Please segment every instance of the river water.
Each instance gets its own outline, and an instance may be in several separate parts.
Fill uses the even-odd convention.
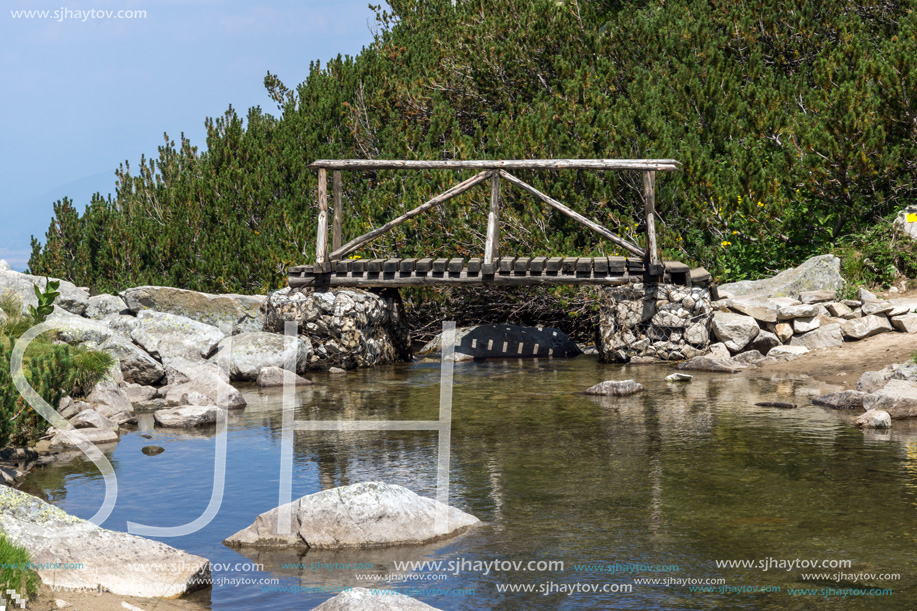
[[[312,609],[333,594],[314,589],[359,586],[406,592],[439,609],[872,609],[913,609],[917,603],[917,431],[898,423],[891,434],[864,433],[852,426],[854,415],[810,406],[808,398],[830,390],[805,377],[775,379],[763,374],[698,374],[688,383],[664,382],[668,367],[605,365],[586,355],[572,360],[513,360],[455,364],[450,503],[480,518],[486,525],[456,538],[433,546],[341,553],[241,553],[220,543],[277,504],[281,437],[281,393],[246,389],[247,409],[230,417],[226,492],[219,515],[200,532],[164,542],[212,560],[216,586],[193,597],[213,610]],[[127,434],[109,455],[119,480],[119,503],[104,527],[126,531],[126,522],[173,527],[196,519],[208,505],[213,480],[214,431],[181,432],[156,429]],[[430,497],[436,494],[437,433],[428,431],[370,432],[296,432],[293,498],[335,486],[375,480],[397,483]],[[316,386],[297,392],[297,419],[437,419],[440,369],[438,363],[390,366],[334,378],[317,373]],[[34,469],[23,487],[79,517],[90,518],[101,504],[105,485],[91,463],[77,460]],[[600,380],[630,378],[645,384],[644,394],[609,400],[579,393]],[[441,570],[395,570],[395,561],[443,561]],[[753,405],[761,401],[789,401],[802,405],[793,411]],[[166,448],[162,455],[146,456],[140,449],[150,444]],[[718,561],[753,561],[753,568],[729,568]],[[800,561],[825,563],[825,568],[802,568]],[[354,563],[372,565],[371,569],[339,568]],[[476,563],[501,561],[488,571]]]

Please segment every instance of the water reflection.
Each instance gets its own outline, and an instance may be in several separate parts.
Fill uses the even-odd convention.
[[[431,595],[422,599],[441,609],[621,609],[809,608],[814,601],[787,596],[696,594],[684,588],[637,585],[627,595],[500,593],[499,584],[632,584],[633,577],[660,577],[576,571],[573,565],[636,562],[679,565],[679,578],[725,578],[729,584],[802,586],[800,572],[717,570],[716,559],[787,558],[852,559],[856,571],[900,572],[893,597],[882,599],[882,609],[906,609],[915,591],[917,554],[907,540],[917,531],[914,484],[917,466],[917,425],[896,422],[890,433],[859,431],[852,424],[856,414],[812,407],[810,397],[836,390],[798,375],[777,377],[697,373],[690,383],[664,383],[667,367],[605,365],[584,356],[573,360],[516,360],[456,364],[450,502],[484,520],[487,525],[441,545],[366,552],[317,553],[243,552],[224,548],[219,542],[277,504],[281,427],[280,392],[245,388],[248,407],[230,418],[228,499],[214,523],[199,533],[170,543],[222,563],[257,561],[284,585],[365,585],[372,583],[400,589],[426,584],[439,588],[474,588],[474,596]],[[123,487],[111,528],[127,520],[160,525],[192,521],[207,504],[213,472],[213,430],[171,431],[155,429],[152,441],[130,434],[109,454]],[[297,432],[295,436],[294,496],[360,481],[381,480],[404,485],[419,493],[434,496],[437,433],[420,431]],[[435,363],[353,372],[342,378],[314,375],[317,384],[297,391],[296,419],[437,419],[439,368]],[[563,571],[428,574],[409,584],[359,580],[354,572],[282,568],[283,563],[310,562],[322,556],[374,564],[373,574],[392,575],[395,560],[563,560]],[[42,467],[30,476],[28,486],[77,515],[91,515],[101,498],[101,484],[89,463],[78,461]],[[329,595],[268,593],[255,586],[213,588],[213,609],[312,608]],[[632,378],[646,386],[645,393],[625,398],[591,397],[580,392],[600,380]],[[783,410],[754,405],[765,400],[796,403],[799,409]],[[153,444],[167,449],[161,456],[143,456],[141,447]],[[872,608],[863,600],[846,600],[844,608]],[[233,576],[265,577],[257,571]]]

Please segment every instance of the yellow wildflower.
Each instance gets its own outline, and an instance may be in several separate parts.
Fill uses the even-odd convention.
[[[721,247],[725,248],[726,247],[732,244],[728,241],[724,241],[722,242],[721,243]]]

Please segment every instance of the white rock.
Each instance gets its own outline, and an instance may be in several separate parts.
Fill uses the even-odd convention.
[[[86,397],[86,401],[95,405],[95,409],[101,414],[107,417],[123,412],[133,414],[133,407],[129,397],[119,385],[119,384],[113,381],[103,381],[96,384],[93,389]]]
[[[46,286],[46,278],[21,273],[9,270],[0,270],[0,295],[8,292],[17,295],[22,304],[22,312],[28,312],[28,306],[37,306],[38,301],[34,291],[34,286],[38,286],[40,290],[44,290]],[[55,301],[55,311],[63,310],[81,316],[85,311],[89,296],[87,292],[66,281],[61,281],[58,290],[60,294]],[[51,282],[56,279],[50,278]]]
[[[836,290],[816,290],[814,291],[804,291],[799,294],[799,300],[804,304],[814,304],[830,302],[836,298]]]
[[[688,374],[678,373],[673,373],[665,377],[665,380],[669,382],[678,382],[691,381],[694,377]]]
[[[720,312],[715,312],[713,316],[712,327],[714,333],[718,340],[725,344],[731,352],[739,352],[759,334],[760,328],[753,317],[730,313]]]
[[[292,527],[289,533],[278,533],[279,507],[258,516],[253,525],[229,537],[224,543],[232,547],[298,548],[303,549],[362,548],[426,543],[456,535],[481,523],[478,519],[456,508],[444,505],[433,499],[420,496],[401,486],[375,482],[368,482],[327,490],[303,497],[290,504]],[[438,516],[444,516],[446,520],[438,520]]]
[[[218,413],[221,408],[214,405],[188,405],[178,407],[159,410],[153,413],[155,421],[161,426],[168,428],[190,428],[211,425],[216,423]]]
[[[312,611],[434,611],[438,609],[425,603],[395,591],[391,591],[382,596],[372,590],[356,587],[343,592],[327,600]]]
[[[44,583],[72,590],[108,591],[118,595],[148,598],[174,598],[210,584],[210,564],[207,559],[182,552],[163,543],[100,528],[91,523],[71,515],[30,495],[12,488],[0,487],[0,528],[12,542],[26,549],[32,562],[39,566],[38,575]],[[57,568],[59,564],[75,566],[68,569]]]
[[[706,355],[711,358],[721,360],[730,358],[731,354],[729,350],[724,343],[720,342],[709,345]]]
[[[794,305],[784,306],[779,309],[777,314],[778,320],[782,321],[795,319],[796,318],[807,318],[817,316],[818,312],[818,308],[814,305],[810,304],[800,304],[798,305]]]
[[[765,323],[773,323],[777,321],[778,304],[770,300],[761,298],[740,298],[731,300],[730,305],[731,309],[739,313],[752,317],[756,320]]]
[[[818,316],[814,316],[810,317],[798,318],[793,319],[793,325],[795,333],[800,334],[807,333],[818,328],[821,324]]]
[[[860,301],[874,300],[878,299],[876,295],[868,290],[861,287],[857,289],[857,299]]]
[[[848,340],[860,340],[877,334],[894,331],[889,320],[883,316],[870,315],[855,319],[847,320],[842,323],[841,328],[844,335]]]
[[[864,316],[886,314],[897,307],[889,301],[867,301],[863,303],[861,311]]]
[[[889,413],[892,419],[900,419],[917,417],[917,382],[909,380],[892,379],[882,388],[873,393],[865,395],[863,405],[866,410],[883,410]]]
[[[122,388],[132,404],[146,404],[159,396],[158,389],[154,387],[129,383]]]
[[[891,427],[891,417],[889,413],[885,411],[877,409],[871,409],[859,416],[856,420],[856,426],[863,428],[869,428],[886,429]]]
[[[81,412],[69,421],[75,428],[80,429],[93,428],[100,429],[117,430],[118,426],[110,420],[93,409],[88,409]]]
[[[105,319],[112,315],[119,315],[128,312],[127,304],[121,298],[113,295],[103,294],[89,297],[84,315],[88,318],[92,319],[101,320]]]
[[[112,429],[82,428],[78,432],[84,436],[86,440],[94,444],[101,444],[114,443],[119,441],[119,435]],[[63,432],[57,432],[50,441],[50,447],[53,449],[69,449],[76,448],[78,440],[75,441]]]
[[[891,318],[890,321],[893,326],[897,331],[912,334],[917,333],[917,313],[909,313]]]
[[[843,303],[838,302],[826,304],[826,307],[831,315],[838,318],[842,318],[852,313],[852,309]]]
[[[218,344],[216,353],[210,360],[221,365],[224,369],[228,369],[231,380],[255,381],[261,370],[267,367],[283,367],[289,358],[293,360],[297,374],[307,370],[312,353],[312,346],[308,339],[298,337],[287,337],[273,333],[259,332],[248,332],[225,338]]]
[[[788,356],[798,356],[809,352],[809,349],[804,346],[795,345],[784,345],[782,346],[777,346],[770,351],[768,355],[769,357]]]
[[[790,346],[803,346],[810,350],[815,350],[833,347],[842,345],[844,341],[843,335],[840,324],[833,323],[819,328],[799,336],[793,337],[790,342]]]
[[[209,357],[225,335],[219,328],[180,316],[147,310],[142,310],[137,317],[137,324],[131,334],[132,339],[154,357],[181,357],[193,360]]]

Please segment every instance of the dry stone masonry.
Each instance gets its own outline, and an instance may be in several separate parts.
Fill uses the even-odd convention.
[[[608,362],[626,362],[635,357],[650,357],[662,360],[682,360],[704,353],[709,341],[712,310],[708,289],[661,284],[638,284],[605,289],[600,310],[597,342],[601,360]]]

